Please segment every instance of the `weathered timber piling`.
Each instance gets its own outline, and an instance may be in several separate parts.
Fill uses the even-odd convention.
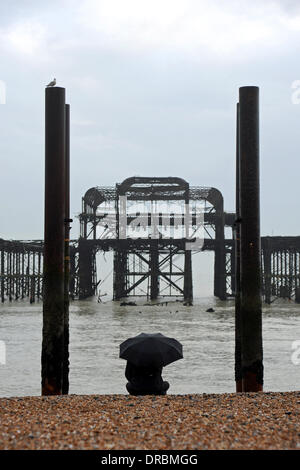
[[[95,295],[96,291],[94,280],[94,276],[95,268],[94,269],[95,256],[93,248],[89,241],[84,239],[85,238],[80,238],[78,243],[79,259],[78,267],[79,283],[79,300],[85,299],[91,296]]]
[[[236,113],[236,210],[235,233],[235,372],[236,392],[242,392],[242,371],[241,348],[241,313],[240,308],[241,304],[240,287],[240,215],[240,164],[239,141],[239,104],[238,102]]]
[[[300,287],[297,287],[295,293],[295,302],[299,304],[300,304]]]
[[[185,214],[184,218],[182,222],[185,227],[185,233],[186,241],[185,239],[184,262],[184,286],[183,284],[184,300],[186,305],[192,305],[193,299],[193,292],[192,269],[192,256],[191,245],[189,245],[187,241],[190,236],[190,228],[192,220],[192,215],[190,211],[190,188],[188,183],[186,190],[185,203]]]
[[[70,105],[66,103],[65,112],[65,230],[64,251],[65,249],[64,258],[64,346],[63,369],[63,375],[62,394],[68,394],[69,388],[69,293],[70,271],[70,250],[69,246],[70,238],[70,222],[72,221],[70,218]]]
[[[1,302],[4,303],[5,299],[5,283],[4,279],[5,279],[4,273],[5,267],[5,260],[4,249],[2,249],[1,252]]]
[[[150,296],[151,300],[155,300],[158,298],[159,290],[159,257],[158,240],[151,240],[150,249],[150,269],[151,273]]]
[[[37,296],[39,300],[41,296],[41,253],[38,253],[38,275],[37,292]]]
[[[45,90],[45,208],[44,257],[44,281],[43,304],[43,331],[42,354],[42,395],[48,395],[62,394],[63,381],[64,333],[64,252],[65,226],[64,222],[65,216],[65,89],[60,87],[50,87]]]
[[[224,215],[223,198],[220,192],[216,199],[215,228],[215,250],[214,273],[214,295],[222,300],[226,300],[226,257],[224,243]]]
[[[184,298],[185,302],[189,305],[192,305],[193,299],[193,293],[192,272],[192,252],[190,249],[186,249],[184,255]]]
[[[34,273],[32,276],[31,274],[30,285],[30,302],[31,304],[35,302],[35,278]]]
[[[114,300],[119,300],[127,296],[126,289],[126,276],[128,261],[128,255],[125,249],[120,248],[116,250],[114,254]]]
[[[242,392],[255,392],[263,389],[263,361],[262,328],[260,261],[261,254],[260,243],[260,210],[259,187],[259,87],[240,87],[239,94],[239,142],[240,164],[240,198],[241,220],[241,302],[240,309],[241,315],[242,379]]]

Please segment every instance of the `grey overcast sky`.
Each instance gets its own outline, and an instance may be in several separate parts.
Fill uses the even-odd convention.
[[[223,192],[226,211],[234,210],[235,158],[235,113],[239,86],[256,85],[260,87],[261,121],[261,214],[263,235],[300,235],[298,202],[300,198],[300,105],[292,104],[292,83],[300,78],[300,1],[278,0],[65,0],[46,2],[31,0],[11,0],[0,5],[0,80],[6,84],[6,104],[0,104],[0,153],[1,239],[43,238],[44,146],[44,87],[55,76],[59,85],[67,88],[67,99],[71,106],[71,203],[73,216],[79,213],[83,193],[93,185],[113,185],[132,175],[157,176],[181,176],[194,185],[215,186]],[[72,237],[78,236],[78,221],[73,224]]]

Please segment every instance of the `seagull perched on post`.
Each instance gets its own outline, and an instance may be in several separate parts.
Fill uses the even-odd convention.
[[[56,78],[55,78],[46,86],[48,87],[52,87],[56,85]]]

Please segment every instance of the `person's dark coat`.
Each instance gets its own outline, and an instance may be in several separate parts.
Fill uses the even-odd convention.
[[[169,386],[168,382],[164,382],[162,378],[162,367],[158,368],[152,367],[138,367],[131,363],[127,362],[125,373],[128,383],[126,386],[129,393],[135,395],[142,394],[140,395],[153,394],[165,394]]]

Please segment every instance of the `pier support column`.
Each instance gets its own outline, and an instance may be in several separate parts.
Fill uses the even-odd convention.
[[[70,248],[69,250],[70,224],[71,221],[70,216],[70,105],[66,103],[65,112],[65,240],[64,273],[64,347],[63,370],[63,377],[62,394],[68,394],[69,388],[69,293],[70,271]]]
[[[5,299],[5,261],[5,253],[3,248],[1,251],[1,302],[4,303]]]
[[[150,290],[151,288],[150,296],[151,300],[155,300],[158,298],[159,290],[159,257],[158,244],[158,240],[152,240],[150,246],[150,269],[151,283]]]
[[[235,265],[236,261],[236,257],[235,250],[236,248],[234,243],[230,252],[230,274],[231,286],[231,290],[232,294],[235,294],[236,288],[236,277],[235,279],[236,271]],[[232,237],[233,241],[234,239],[234,234]]]
[[[295,302],[299,304],[300,304],[300,287],[296,287],[295,294]]]
[[[236,219],[234,227],[235,241],[235,372],[236,392],[238,393],[242,392],[242,369],[241,346],[241,290],[240,267],[240,252],[241,248],[240,241],[240,179],[240,169],[239,134],[239,103],[237,104],[236,129]]]
[[[126,284],[127,262],[127,251],[121,249],[117,249],[114,254],[114,291],[113,296],[114,300],[119,300],[126,296]]]
[[[221,214],[216,214],[215,235],[215,251],[214,274],[214,295],[221,300],[226,300],[226,260],[224,240],[224,220],[223,207]]]
[[[79,300],[85,299],[94,295],[95,293],[95,287],[93,284],[94,260],[94,255],[92,247],[87,240],[83,239],[79,239],[78,247],[79,255]]]
[[[35,275],[33,274],[31,275],[30,288],[30,304],[35,303],[35,281],[36,283]]]
[[[193,298],[193,294],[192,273],[192,251],[190,250],[185,250],[184,265],[184,299],[186,303],[192,305]]]
[[[60,87],[50,87],[45,90],[45,202],[44,264],[43,320],[42,365],[42,395],[54,395],[62,393],[63,360],[64,328],[64,248],[65,228],[64,224],[65,212],[65,89]]]
[[[254,392],[261,391],[263,387],[263,356],[262,333],[261,288],[260,264],[261,260],[260,237],[260,210],[259,187],[259,87],[241,87],[239,91],[240,115],[239,137],[240,141],[240,192],[241,214],[241,316],[242,376],[243,392]]]

